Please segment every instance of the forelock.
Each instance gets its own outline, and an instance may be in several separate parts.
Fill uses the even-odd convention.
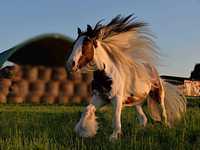
[[[85,35],[81,35],[83,36],[79,36],[75,42],[73,46],[74,49],[77,49],[82,47],[84,40],[86,37]]]

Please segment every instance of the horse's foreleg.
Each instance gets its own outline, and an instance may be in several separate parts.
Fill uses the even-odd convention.
[[[138,119],[140,123],[140,125],[144,126],[145,127],[147,123],[147,118],[142,108],[142,106],[143,105],[139,104],[135,106],[137,113]]]
[[[82,114],[82,115],[79,121],[76,125],[75,127],[75,131],[79,136],[84,137],[92,137],[96,135],[98,127],[98,123],[97,123],[95,114],[96,110],[96,108],[100,108],[101,106],[105,105],[106,102],[104,101],[103,100],[98,94],[94,94],[96,95],[93,95],[92,102],[87,106]]]
[[[112,101],[114,107],[114,111],[113,124],[113,128],[114,128],[113,132],[110,137],[110,141],[118,139],[122,133],[121,130],[121,116],[122,106],[122,102],[123,98],[121,97],[117,97],[117,96],[113,98]]]
[[[96,109],[98,109],[107,104],[109,102],[105,100],[99,95],[98,91],[97,93],[96,93],[93,95],[91,104],[95,106]]]

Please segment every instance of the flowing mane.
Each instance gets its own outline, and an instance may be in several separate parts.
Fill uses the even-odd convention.
[[[103,21],[99,21],[95,26],[93,30],[89,24],[86,31],[80,34],[81,35],[85,35],[93,39],[100,41],[102,45],[107,51],[108,54],[113,61],[117,63],[118,62],[125,63],[129,60],[129,63],[134,61],[136,63],[138,62],[149,63],[153,65],[156,65],[158,58],[158,53],[157,48],[153,40],[153,36],[149,33],[147,26],[147,23],[136,21],[136,18],[132,15],[126,16],[128,17],[123,17],[119,15],[114,18],[107,24],[105,24],[105,25],[101,23]]]

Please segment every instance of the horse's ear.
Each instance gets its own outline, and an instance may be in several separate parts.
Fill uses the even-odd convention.
[[[81,34],[81,30],[78,26],[77,32],[79,36]]]
[[[92,27],[89,25],[87,25],[87,31],[90,32],[92,31]]]

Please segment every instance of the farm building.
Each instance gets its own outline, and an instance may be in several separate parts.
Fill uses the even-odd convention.
[[[168,82],[169,82],[177,86],[184,94],[184,95],[189,96],[200,96],[200,64],[196,64],[193,71],[191,72],[191,76],[188,78],[179,77],[171,76],[160,76],[164,79]]]

